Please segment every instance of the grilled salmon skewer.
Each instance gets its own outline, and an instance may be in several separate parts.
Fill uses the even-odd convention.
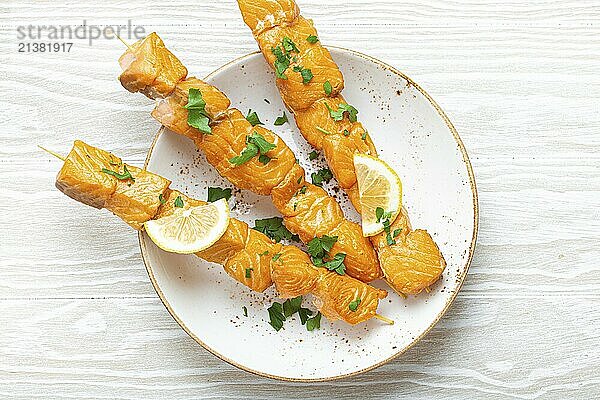
[[[374,318],[390,321],[376,314],[379,300],[386,297],[388,293],[345,275],[341,275],[313,265],[308,255],[296,247],[276,243],[261,232],[251,229],[244,222],[231,218],[226,232],[216,243],[196,255],[210,262],[221,264],[229,275],[252,290],[262,292],[274,283],[280,298],[291,298],[312,293],[315,297],[315,305],[328,320],[340,319],[350,324],[356,324]],[[108,152],[89,145],[81,141],[75,141],[74,146],[66,158],[50,152],[65,161],[56,179],[56,187],[66,195],[78,201],[96,208],[106,208],[137,230],[141,230],[144,222],[170,215],[176,210],[175,201],[178,197],[185,209],[207,203],[189,197],[169,187],[171,183],[168,179],[134,166],[124,164],[120,158]],[[361,299],[353,311],[349,305],[357,299]],[[252,273],[249,278],[244,271],[252,267]]]
[[[368,133],[356,118],[357,110],[350,106],[340,94],[344,86],[343,76],[330,54],[320,43],[313,22],[302,17],[294,0],[237,0],[244,20],[251,30],[265,58],[276,74],[276,83],[284,103],[294,115],[297,125],[305,139],[315,148],[323,151],[330,168],[341,188],[345,190],[356,209],[361,210],[353,158],[354,153],[378,155]],[[390,230],[402,229],[400,236],[396,239],[396,244],[389,245],[383,233],[370,238],[377,252],[381,268],[389,284],[397,291],[404,294],[416,294],[427,288],[439,279],[446,265],[444,258],[429,233],[424,230],[412,230],[405,209],[392,224]]]
[[[230,108],[230,100],[215,87],[193,77],[187,77],[187,68],[169,51],[156,32],[131,45],[119,60],[123,71],[119,78],[123,86],[130,92],[140,92],[157,101],[152,116],[169,129],[193,140],[199,149],[204,152],[209,163],[215,167],[220,174],[236,186],[263,195],[270,195],[275,205],[282,215],[287,228],[305,243],[322,235],[337,236],[337,241],[331,250],[331,254],[343,253],[347,274],[366,283],[383,276],[372,243],[363,237],[360,226],[345,219],[341,209],[333,197],[329,196],[322,188],[305,181],[305,171],[298,163],[291,149],[274,133],[260,126],[253,126],[238,109]],[[203,132],[189,124],[190,113],[187,109],[192,91],[201,98],[202,116],[206,122]],[[239,164],[249,145],[249,140],[262,140],[262,144],[272,148],[260,156],[256,155]]]

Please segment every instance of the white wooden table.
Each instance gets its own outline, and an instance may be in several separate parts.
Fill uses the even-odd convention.
[[[147,114],[152,107],[144,96],[131,96],[118,84],[116,59],[123,49],[116,40],[76,41],[70,53],[34,54],[18,53],[17,26],[28,25],[126,24],[128,19],[150,31],[157,30],[196,76],[203,76],[233,58],[255,50],[256,45],[241,19],[235,1],[102,1],[24,1],[4,0],[0,5],[0,104],[4,114],[0,121],[0,398],[117,398],[121,399],[256,398],[322,398],[336,396],[351,399],[389,398],[434,399],[496,398],[542,399],[587,399],[600,397],[600,5],[599,1],[560,1],[512,2],[354,0],[339,2],[300,0],[305,15],[315,19],[322,42],[355,49],[393,64],[423,86],[447,112],[467,145],[477,179],[481,211],[479,240],[467,282],[450,311],[427,337],[397,360],[359,377],[320,384],[294,384],[267,380],[235,369],[202,349],[178,327],[157,298],[141,262],[136,235],[111,215],[72,202],[52,187],[59,165],[35,147],[39,143],[64,153],[76,137],[125,156],[126,161],[141,164],[158,124]]]

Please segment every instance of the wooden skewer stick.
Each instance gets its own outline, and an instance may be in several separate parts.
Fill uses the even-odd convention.
[[[387,324],[392,325],[394,325],[394,320],[391,319],[378,314],[375,314],[374,317],[375,318],[387,323]]]
[[[133,51],[133,48],[117,34],[113,28],[112,32],[113,31],[114,36],[118,39],[131,51]]]
[[[66,159],[65,157],[55,152],[45,148],[39,145],[38,146],[39,148],[43,150],[57,158],[62,159],[60,160],[65,161]]]

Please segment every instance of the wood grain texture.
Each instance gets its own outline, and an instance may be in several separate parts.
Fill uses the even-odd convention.
[[[116,0],[102,1],[27,1],[0,3],[0,104],[6,116],[0,120],[0,224],[1,233],[0,279],[0,397],[13,399],[61,398],[311,398],[364,398],[461,399],[465,398],[590,399],[600,392],[600,172],[600,4],[596,1],[562,1],[510,2],[354,0],[341,2],[299,1],[305,15],[314,18],[323,43],[356,49],[394,65],[424,87],[448,113],[468,149],[477,179],[480,204],[480,236],[469,276],[454,306],[431,333],[399,359],[367,374],[347,380],[307,385],[271,381],[241,372],[204,351],[177,326],[157,298],[141,262],[136,236],[107,212],[99,212],[67,199],[52,187],[58,165],[34,147],[39,143],[64,152],[75,137],[122,154],[128,162],[140,164],[158,126],[148,115],[151,105],[143,96],[130,95],[118,84],[116,59],[123,50],[116,40],[76,40],[71,54],[17,54],[17,26],[26,25],[124,24],[128,21],[159,32],[195,75],[203,76],[224,63],[257,48],[233,1],[211,2]]]

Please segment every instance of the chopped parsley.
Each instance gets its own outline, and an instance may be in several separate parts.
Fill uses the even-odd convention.
[[[311,161],[316,159],[317,157],[318,159],[319,153],[316,151],[314,150],[309,153],[309,160]]]
[[[281,253],[277,253],[273,255],[272,260],[275,261],[279,260],[279,258],[280,258],[282,254]]]
[[[321,314],[319,311],[314,317],[308,319],[306,323],[306,327],[308,331],[312,331],[320,328]]]
[[[247,116],[245,117],[248,122],[253,126],[259,125],[263,125],[263,124],[260,120],[258,114],[250,109],[249,110]]]
[[[280,46],[277,46],[271,49],[272,53],[276,56],[274,63],[275,73],[276,77],[280,79],[287,79],[287,75],[285,73],[290,64],[290,59],[288,55],[284,53]]]
[[[346,268],[344,262],[346,255],[345,253],[337,253],[331,260],[323,262],[321,259],[322,265],[318,265],[315,262],[315,266],[321,266],[326,268],[330,271],[333,271],[340,275],[344,275]]]
[[[300,184],[302,182],[303,176],[299,176],[298,180],[297,178],[297,183]]]
[[[298,313],[302,325],[306,325],[308,331],[320,328],[320,322],[321,316],[320,312],[312,318],[313,313],[310,309],[302,307],[302,302],[303,300],[302,295],[294,298],[288,299],[282,303],[274,302],[268,309],[270,322],[268,323],[277,331],[283,328],[283,323],[289,318],[295,314]]]
[[[123,167],[124,171],[122,174],[118,172],[114,171],[104,168],[101,169],[102,172],[115,177],[116,178],[120,180],[130,180],[135,183],[135,180],[127,168],[127,165],[124,164]]]
[[[206,102],[204,101],[200,90],[195,88],[190,88],[188,94],[188,103],[183,107],[188,110],[188,117],[187,121],[188,125],[197,128],[201,132],[207,134],[212,134],[212,131],[209,125],[210,119],[205,110]]]
[[[302,186],[297,192],[294,196],[295,196],[299,194],[305,194],[307,190],[307,186]]]
[[[362,141],[363,140],[366,140],[367,134],[366,130],[361,136]]]
[[[350,135],[350,131],[349,133],[348,129],[344,129],[343,133],[344,137],[345,135],[346,137]]]
[[[389,246],[396,244],[394,238],[400,234],[401,229],[396,229],[394,232],[393,238],[391,232],[391,222],[390,220],[391,216],[391,212],[386,212],[380,207],[376,207],[376,218],[377,218],[376,222],[380,222],[383,224],[384,230],[386,234],[386,241]]]
[[[218,200],[223,199],[229,200],[231,197],[232,193],[232,189],[230,188],[225,188],[225,189],[218,187],[209,187],[208,190],[208,194],[207,201],[210,202],[214,202]]]
[[[261,154],[258,159],[262,164],[266,165],[271,159],[270,157],[263,154]]]
[[[268,141],[261,135],[255,131],[251,135],[246,137],[246,146],[238,156],[229,159],[229,162],[237,166],[244,164],[257,155],[265,155],[265,157],[261,158],[259,156],[259,161],[265,164],[269,162],[271,158],[264,154],[276,147],[276,146]]]
[[[241,165],[249,161],[259,153],[259,147],[252,143],[247,143],[246,147],[242,151],[239,155],[229,159],[229,162],[237,166]]]
[[[361,302],[361,300],[362,299],[358,298],[357,299],[349,303],[349,309],[354,312],[356,311]]]
[[[181,197],[182,196],[177,196],[177,197],[174,201],[174,207],[181,208],[185,207],[184,206],[184,203]]]
[[[333,110],[327,103],[325,103],[331,117],[335,121],[341,121],[344,117],[344,113],[348,112],[348,118],[350,122],[356,122],[357,118],[358,110],[352,106],[348,104],[344,103],[340,103],[337,110]]]
[[[399,228],[394,230],[392,235],[393,237],[394,238],[395,238],[401,234],[402,230],[402,228]]]
[[[293,69],[295,72],[299,72],[301,75],[303,79],[303,84],[308,84],[313,78],[314,77],[312,71],[301,66],[294,66]]]
[[[299,241],[299,237],[291,233],[285,226],[281,217],[274,217],[270,218],[264,219],[259,219],[255,221],[255,225],[253,229],[258,231],[264,234],[278,243],[283,239],[295,241]]]
[[[320,132],[326,135],[332,135],[332,133],[318,126],[315,126],[315,130],[316,129]]]
[[[306,39],[309,43],[313,44],[319,41],[318,37],[314,35],[309,35]]]
[[[260,256],[264,256],[269,254],[269,253],[268,249],[267,251],[264,251],[263,253],[257,254]]]
[[[251,273],[253,270],[253,268],[246,268],[245,271],[245,278],[250,279],[251,277]]]
[[[161,205],[163,205],[167,202],[166,201],[163,194],[161,194],[163,193],[159,194],[159,201]]]
[[[274,123],[275,126],[280,126],[288,122],[288,118],[286,113],[287,112],[283,111],[283,115],[276,118],[275,122]]]
[[[281,303],[275,302],[268,308],[269,319],[271,319],[269,323],[277,332],[283,328],[283,323],[286,319],[283,313],[283,307]]]
[[[331,271],[334,271],[340,275],[346,274],[345,273],[346,266],[344,264],[346,254],[342,253],[338,253],[331,259],[327,261],[324,260],[329,254],[333,246],[338,240],[338,236],[330,236],[324,235],[320,237],[313,238],[308,244],[308,253],[311,257],[311,260],[316,267],[324,267]]]
[[[283,304],[283,312],[285,317],[288,318],[290,317],[297,312],[298,312],[301,306],[302,300],[302,295],[297,297],[285,300]]]
[[[243,306],[242,309],[245,317],[248,317],[248,311],[246,306]]]
[[[325,169],[320,169],[320,170],[311,174],[311,179],[313,184],[318,186],[322,186],[324,181],[326,183],[331,180],[333,176],[331,171],[327,168],[323,168]]]
[[[294,52],[299,53],[299,50],[294,42],[288,37],[284,37],[282,41],[282,45],[284,49],[287,53]]]
[[[332,86],[330,82],[329,81],[325,81],[323,85],[323,87],[324,91],[327,96],[331,95],[332,91]]]
[[[276,58],[274,62],[275,72],[277,78],[282,79],[287,79],[287,75],[285,75],[285,72],[288,68],[292,59],[291,52],[299,53],[299,50],[293,41],[288,37],[284,37],[281,44],[271,49]],[[295,63],[295,56],[294,61]]]

